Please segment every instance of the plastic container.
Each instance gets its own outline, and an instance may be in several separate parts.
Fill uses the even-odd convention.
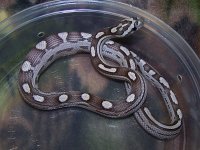
[[[200,146],[199,140],[200,130],[200,64],[199,60],[190,47],[175,31],[158,19],[151,15],[141,10],[122,3],[107,1],[84,0],[78,1],[72,1],[55,1],[41,4],[23,11],[11,17],[0,23],[0,129],[0,149],[64,149],[73,150],[77,149],[86,150],[95,149],[104,150],[108,149],[123,150],[135,149],[142,150],[162,150],[166,149],[175,150],[197,150]],[[177,96],[184,116],[184,126],[180,136],[172,140],[166,141],[160,141],[147,134],[138,124],[135,120],[133,116],[121,119],[109,119],[80,108],[71,108],[52,111],[42,111],[32,108],[23,101],[17,89],[17,80],[19,68],[24,57],[34,45],[49,35],[65,31],[69,32],[72,31],[94,33],[101,28],[110,26],[116,23],[124,17],[138,16],[144,18],[144,27],[132,36],[118,41],[128,47],[153,66],[167,79]],[[88,91],[108,99],[118,99],[126,96],[123,82],[108,79],[98,74],[92,67],[90,62],[89,55],[83,54],[60,59],[51,65],[40,77],[40,88],[45,91],[75,90]],[[157,103],[153,98],[147,104],[155,116],[163,120],[167,118],[165,109],[161,103]],[[155,91],[149,88],[148,97]]]

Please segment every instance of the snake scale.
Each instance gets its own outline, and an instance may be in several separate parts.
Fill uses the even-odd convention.
[[[139,29],[144,25],[140,19],[129,18],[123,20],[115,26],[105,28],[92,35],[88,33],[80,32],[63,32],[49,36],[40,42],[27,54],[19,72],[19,90],[24,100],[33,107],[43,110],[51,110],[66,107],[81,107],[107,117],[114,118],[120,118],[131,115],[133,114],[138,123],[151,135],[159,139],[170,139],[175,137],[180,133],[182,125],[182,112],[178,105],[178,101],[175,95],[166,79],[160,75],[158,71],[138,56],[132,51],[129,50],[125,47],[111,40],[113,38],[122,38],[131,34]],[[113,79],[125,81],[125,85],[127,92],[127,96],[124,100],[116,101],[104,99],[91,94],[78,91],[67,91],[46,93],[38,89],[38,79],[40,75],[48,66],[61,57],[77,54],[78,53],[89,53],[91,56],[91,61],[95,69],[101,74]],[[155,119],[148,108],[143,105],[146,101],[147,89],[147,80],[151,82],[159,91],[165,104],[169,114],[171,122],[167,124],[162,123]],[[117,63],[119,66],[112,66],[104,59],[107,58]]]

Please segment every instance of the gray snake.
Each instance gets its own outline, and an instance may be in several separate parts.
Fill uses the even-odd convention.
[[[124,117],[133,114],[138,122],[149,134],[161,139],[170,139],[178,135],[180,132],[182,124],[182,112],[178,106],[178,102],[173,92],[170,88],[169,83],[152,67],[148,63],[141,59],[134,53],[123,46],[110,40],[113,38],[121,38],[128,35],[141,28],[142,24],[140,20],[130,18],[122,21],[116,26],[103,29],[92,36],[91,34],[80,32],[65,32],[52,35],[37,44],[27,55],[23,63],[19,73],[19,91],[26,102],[37,109],[46,110],[58,109],[65,107],[81,107],[107,117],[115,118]],[[75,54],[78,53],[91,53],[91,60],[94,67],[99,72],[104,75],[114,79],[126,81],[127,97],[123,100],[117,101],[105,100],[90,93],[85,93],[78,91],[69,91],[45,93],[38,89],[38,77],[45,69],[57,59],[69,55]],[[168,125],[164,124],[156,120],[151,114],[148,108],[143,106],[145,102],[147,91],[146,80],[149,80],[160,92],[162,96],[169,114],[171,121]],[[118,63],[121,66],[110,66],[104,59],[104,57],[108,58]]]

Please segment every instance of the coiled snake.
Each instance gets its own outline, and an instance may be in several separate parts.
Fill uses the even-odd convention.
[[[65,107],[81,107],[107,117],[115,118],[124,117],[133,114],[140,125],[150,134],[159,139],[172,139],[180,133],[182,124],[182,113],[178,106],[178,102],[167,81],[152,67],[148,63],[141,59],[134,53],[123,46],[110,40],[113,38],[121,38],[131,34],[142,27],[142,21],[138,19],[129,18],[124,20],[123,20],[116,26],[103,29],[92,36],[91,34],[80,32],[65,32],[56,34],[48,37],[36,45],[27,55],[21,67],[19,74],[19,91],[26,102],[37,109],[46,110],[58,109]],[[45,93],[38,89],[38,77],[45,69],[57,59],[69,55],[75,54],[78,53],[90,53],[93,66],[99,72],[104,75],[114,79],[126,81],[127,97],[122,101],[105,100],[89,93],[85,93],[78,91],[69,91]],[[162,96],[169,114],[171,121],[168,125],[162,123],[156,120],[151,114],[148,108],[143,106],[145,102],[147,90],[146,80],[149,80],[160,92]],[[110,66],[104,59],[104,57],[108,58],[118,63],[120,66]]]

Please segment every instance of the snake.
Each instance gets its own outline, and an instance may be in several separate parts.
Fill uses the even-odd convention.
[[[20,92],[24,98],[26,102],[37,108],[45,110],[49,110],[61,108],[66,107],[71,107],[73,106],[85,108],[105,116],[115,118],[124,117],[134,112],[139,109],[142,104],[144,103],[147,91],[146,84],[144,79],[139,72],[124,67],[118,68],[122,70],[119,70],[114,76],[112,73],[112,68],[107,68],[102,64],[98,65],[104,69],[101,70],[108,70],[107,74],[110,74],[110,77],[115,78],[119,80],[125,80],[131,84],[132,88],[132,94],[128,95],[123,101],[110,100],[106,100],[94,95],[90,93],[83,92],[83,93],[79,91],[57,92],[46,93],[38,89],[38,78],[42,71],[49,66],[52,62],[61,57],[74,53],[79,50],[81,46],[83,50],[92,42],[87,42],[86,36],[83,32],[79,36],[75,33],[59,33],[59,34],[51,36],[37,44],[27,55],[23,63],[19,73],[19,85]],[[135,26],[134,29],[135,31],[140,28]],[[82,39],[79,38],[82,37]]]
[[[131,18],[127,18],[116,25],[102,30],[93,35],[88,33],[80,32],[63,32],[49,36],[40,42],[36,44],[34,48],[26,55],[19,72],[19,77],[18,81],[19,85],[19,90],[24,100],[30,105],[38,109],[45,110],[50,110],[68,107],[81,107],[107,117],[114,118],[125,117],[134,113],[134,116],[140,125],[151,135],[159,139],[169,139],[173,138],[179,134],[181,130],[182,120],[182,112],[178,106],[178,102],[167,81],[152,67],[148,63],[141,59],[134,53],[123,46],[111,40],[113,38],[121,38],[131,34],[141,28],[142,24],[140,20]],[[60,57],[77,54],[78,53],[90,53],[91,57],[91,61],[95,69],[102,74],[110,78],[126,81],[127,96],[124,100],[116,101],[106,100],[86,92],[74,91],[52,92],[46,93],[38,89],[38,79],[41,73],[51,64]],[[170,116],[171,122],[170,124],[166,125],[158,121],[151,115],[150,111],[147,107],[143,107],[147,93],[147,86],[145,80],[149,80],[160,91]],[[121,66],[110,66],[104,59],[104,57],[108,58],[118,63]]]

